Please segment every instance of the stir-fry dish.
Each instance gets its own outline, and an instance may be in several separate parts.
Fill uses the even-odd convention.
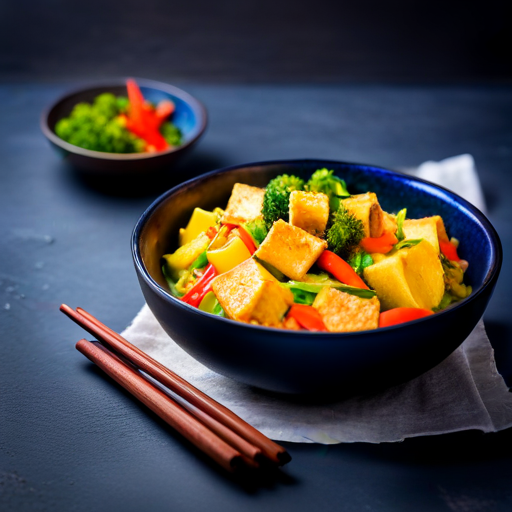
[[[119,153],[137,153],[162,151],[181,145],[182,135],[180,129],[169,120],[175,109],[174,103],[169,100],[162,100],[156,105],[145,100],[136,82],[130,78],[127,82],[127,96],[116,96],[111,93],[104,93],[97,96],[91,104],[83,102],[75,105],[69,117],[61,119],[56,123],[55,131],[58,136],[69,143],[86,149],[104,152]]]
[[[468,263],[458,257],[458,240],[448,237],[442,217],[435,215],[419,219],[408,219],[406,208],[394,213],[383,211],[374,192],[350,195],[345,182],[326,169],[319,169],[307,180],[284,174],[270,181],[264,189],[241,183],[235,184],[226,207],[211,211],[195,208],[188,224],[179,232],[179,247],[174,253],[163,255],[162,269],[173,296],[205,312],[256,325],[296,330],[350,332],[386,327],[428,316],[469,295],[472,288],[462,282]]]

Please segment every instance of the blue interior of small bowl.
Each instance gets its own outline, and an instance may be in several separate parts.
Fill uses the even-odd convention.
[[[197,109],[191,103],[184,100],[183,98],[165,91],[141,85],[140,89],[145,99],[156,104],[162,100],[169,99],[175,103],[175,110],[170,121],[174,124],[179,127],[182,132],[184,142],[191,140],[199,134],[203,120],[199,118],[200,114]]]

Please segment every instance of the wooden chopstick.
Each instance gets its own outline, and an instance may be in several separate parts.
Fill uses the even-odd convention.
[[[101,345],[82,339],[76,345],[77,349],[123,387],[170,425],[183,436],[227,470],[231,472],[244,466],[244,459],[238,451],[220,438],[193,416],[173,401],[165,394],[153,386],[136,371],[121,361],[117,356]]]
[[[241,451],[243,458],[258,461],[260,454],[255,449],[260,450],[262,455],[267,459],[278,465],[283,465],[290,461],[291,457],[285,449],[265,436],[232,412],[196,388],[173,372],[150,357],[107,326],[81,308],[73,309],[63,304],[60,309],[73,320],[115,352],[119,354],[177,395],[183,399],[182,405],[186,407],[202,421],[206,423],[221,437]],[[239,438],[243,438],[250,446],[244,445]],[[218,424],[224,425],[224,430],[218,428]]]

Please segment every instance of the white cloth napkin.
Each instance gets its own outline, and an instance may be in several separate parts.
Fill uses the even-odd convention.
[[[335,403],[316,405],[259,390],[239,383],[215,373],[196,361],[168,337],[145,305],[122,335],[134,344],[243,418],[270,438],[280,441],[332,444],[344,442],[395,442],[410,437],[439,434],[474,429],[486,432],[495,432],[512,426],[512,396],[496,368],[492,349],[481,321],[460,347],[439,365],[416,379],[376,394],[345,399]],[[453,189],[484,211],[485,205],[473,159],[470,155],[462,155],[437,162],[426,162],[417,169],[404,171]]]

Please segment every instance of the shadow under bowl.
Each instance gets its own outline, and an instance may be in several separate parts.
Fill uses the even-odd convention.
[[[455,350],[471,332],[484,313],[495,286],[502,263],[501,243],[492,225],[481,212],[456,194],[425,181],[378,167],[356,164],[318,160],[294,160],[247,164],[211,172],[177,186],[156,199],[142,215],[134,229],[132,239],[132,254],[140,285],[148,306],[169,336],[194,358],[215,372],[252,386],[279,393],[308,394],[322,393],[335,396],[348,396],[380,389],[409,380],[436,366]],[[460,256],[470,262],[465,281],[473,287],[471,296],[432,316],[400,325],[368,331],[345,333],[324,333],[278,329],[251,325],[211,315],[203,312],[171,296],[161,271],[161,255],[176,250],[178,229],[186,224],[195,206],[210,210],[217,206],[225,207],[234,184],[239,182],[262,187],[279,174],[294,174],[306,179],[316,170],[324,167],[334,170],[336,175],[345,180],[352,194],[375,191],[384,210],[395,213],[406,206],[409,219],[439,214],[443,217],[448,233],[460,240]]]
[[[127,96],[126,79],[118,79],[103,83],[96,84],[67,94],[59,99],[42,113],[40,124],[43,133],[60,156],[84,173],[94,176],[110,176],[114,177],[143,175],[153,172],[160,172],[171,168],[175,162],[189,152],[206,130],[207,122],[207,111],[201,102],[186,92],[174,86],[146,79],[136,79],[144,98],[154,104],[166,99],[173,101],[175,105],[175,110],[170,120],[174,124],[183,132],[183,143],[177,147],[153,153],[137,153],[123,154],[94,151],[79,147],[62,140],[55,132],[55,125],[61,119],[69,116],[74,106],[81,102],[91,103],[100,94],[108,92],[118,96]]]

